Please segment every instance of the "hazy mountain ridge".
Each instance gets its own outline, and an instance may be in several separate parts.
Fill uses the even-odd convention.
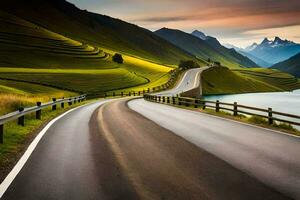
[[[253,67],[257,65],[246,57],[238,53],[234,50],[228,49],[222,46],[216,38],[210,36],[206,36],[206,35],[199,31],[195,31],[191,34],[183,32],[183,31],[165,28],[160,29],[155,32],[158,36],[163,38],[194,55],[201,58],[206,60],[209,58],[214,61],[218,61],[227,66],[232,67],[238,67],[242,66],[247,67]]]
[[[300,53],[299,53],[294,56],[290,58],[289,59],[282,62],[276,64],[271,67],[271,68],[280,70],[286,72],[287,72],[294,75],[295,76],[300,78]]]

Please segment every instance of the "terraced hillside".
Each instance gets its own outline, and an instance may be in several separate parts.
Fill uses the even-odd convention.
[[[112,56],[115,52],[111,50],[100,48],[96,46],[74,40],[48,30],[42,27],[0,10],[0,89],[1,105],[7,104],[3,110],[4,106],[0,109],[0,114],[5,112],[14,110],[24,102],[28,105],[34,104],[38,100],[48,101],[52,97],[58,97],[74,95],[78,93],[101,94],[108,91],[134,87],[141,89],[160,85],[168,81],[168,73],[173,67],[164,66],[138,58],[124,55],[124,64],[118,64],[112,61]]]
[[[214,67],[209,70],[204,72],[202,80],[204,94],[208,95],[217,94],[230,94],[243,93],[266,92],[275,92],[288,91],[295,90],[300,88],[300,81],[296,78],[286,73],[283,73],[275,70],[259,68],[245,69],[239,69],[231,70],[227,68],[223,67]]]
[[[92,13],[79,9],[65,0],[28,0],[24,1],[16,0],[12,0],[1,2],[1,9],[25,19],[50,30],[68,37],[91,44],[123,53],[129,55],[145,59],[151,60],[157,63],[170,64],[178,64],[181,59],[195,59],[195,57],[155,35],[150,31],[132,24],[125,22],[121,20],[98,14]]]
[[[101,61],[107,59],[108,55],[98,48],[70,39],[50,31],[9,14],[0,11],[0,52],[1,56],[0,63],[0,67],[28,67],[39,68],[43,67],[52,68],[65,68],[70,67],[74,68],[105,67],[100,65]]]

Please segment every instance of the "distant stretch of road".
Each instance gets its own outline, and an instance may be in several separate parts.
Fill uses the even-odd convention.
[[[5,191],[2,182],[0,192],[4,192],[2,199],[11,200],[15,199],[30,200],[52,200],[113,199],[181,199],[219,199],[230,200],[235,199],[264,200],[299,198],[300,150],[298,138],[228,120],[218,118],[196,112],[144,101],[143,99],[117,99],[113,100],[100,100],[96,103],[88,104],[68,113],[58,120],[47,130],[23,167]],[[167,91],[171,95],[176,94],[191,84],[200,83],[199,69],[187,72],[183,79],[173,92]]]
[[[195,89],[199,89],[199,94],[202,95],[201,80],[200,82],[201,73],[205,70],[209,68],[210,67],[203,67],[201,68],[197,68],[188,70],[183,76],[179,83],[172,89],[165,91],[159,92],[158,95],[171,96],[185,92]]]

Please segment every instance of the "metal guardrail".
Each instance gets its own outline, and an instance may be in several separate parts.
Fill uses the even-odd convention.
[[[5,123],[15,120],[18,120],[18,125],[23,126],[25,126],[25,115],[27,115],[35,112],[36,114],[36,119],[40,120],[41,118],[41,111],[46,108],[51,106],[53,111],[57,109],[57,105],[60,104],[62,109],[63,108],[65,107],[65,103],[68,103],[69,106],[76,103],[77,102],[81,102],[85,100],[86,99],[86,95],[81,95],[79,96],[59,99],[53,98],[52,100],[54,101],[45,103],[37,102],[37,105],[32,107],[24,108],[19,108],[19,110],[5,115],[0,117],[0,144],[3,144],[4,126]]]
[[[200,99],[181,97],[177,97],[159,96],[155,95],[145,94],[143,99],[150,101],[160,103],[170,104],[177,105],[194,106],[194,108],[200,108],[204,109],[209,108],[215,109],[216,112],[220,112],[220,110],[224,110],[232,112],[234,116],[238,116],[238,114],[244,114],[252,116],[258,116],[267,119],[269,124],[272,125],[276,121],[287,123],[293,125],[300,126],[300,122],[294,121],[297,119],[300,121],[300,116],[291,114],[274,111],[273,112],[272,108],[265,109],[238,104],[237,102],[231,103],[226,103],[218,101],[208,101]],[[256,113],[252,112],[256,110]],[[284,117],[287,119],[280,118]]]

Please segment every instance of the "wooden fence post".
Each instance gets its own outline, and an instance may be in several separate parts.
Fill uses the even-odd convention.
[[[113,92],[113,97],[115,97],[115,92]]]
[[[71,106],[72,104],[72,99],[70,97],[69,100],[68,105]]]
[[[203,104],[202,109],[205,110],[206,108],[206,102],[204,101],[202,101]]]
[[[238,114],[238,107],[237,102],[234,102],[234,116],[237,116]]]
[[[62,101],[61,104],[61,108],[64,109],[64,101]],[[64,100],[64,96],[62,99]]]
[[[140,90],[139,92],[138,90],[138,96],[142,95],[141,94]]]
[[[56,110],[56,106],[57,108],[56,104],[54,104],[52,106],[52,110]],[[53,102],[54,103],[56,102],[56,98],[52,98]]]
[[[1,124],[0,127],[0,144],[3,144],[4,132],[4,124]]]
[[[220,111],[220,104],[218,99],[216,102],[216,109],[215,107],[217,113],[218,112]]]
[[[194,101],[194,108],[198,108],[198,100],[196,98]]]
[[[25,116],[24,115],[18,118],[18,125],[24,126],[25,124]],[[18,112],[23,112],[24,110],[23,106],[22,108],[21,106],[18,110],[20,111]]]
[[[178,96],[178,105],[182,105],[181,100],[180,96],[179,98]]]
[[[131,92],[129,92],[129,96],[131,96]]]
[[[36,119],[41,120],[41,109],[39,110],[37,110],[36,113]],[[37,102],[37,106],[40,107],[41,106],[41,102]]]
[[[268,119],[269,125],[272,125],[273,123],[273,117],[272,108],[268,108]]]

